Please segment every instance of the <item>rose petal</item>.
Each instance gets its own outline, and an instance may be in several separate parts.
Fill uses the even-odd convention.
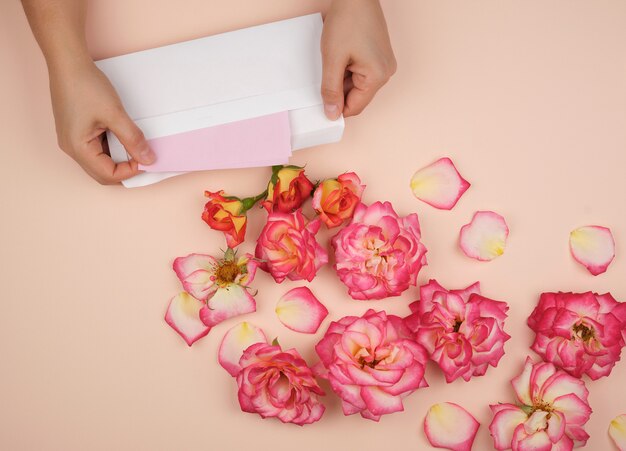
[[[470,451],[476,434],[480,424],[472,415],[459,405],[453,403],[445,402],[431,406],[424,420],[424,431],[431,445],[438,448],[445,448],[457,451]]]
[[[392,413],[399,411],[403,411],[404,409],[401,397],[388,394],[387,392],[376,386],[365,386],[360,389],[361,396],[366,405],[368,410],[375,416]]]
[[[479,211],[474,214],[471,222],[463,226],[460,233],[460,247],[467,256],[482,261],[489,261],[503,254],[504,252],[509,231],[507,224],[502,216],[492,211]]]
[[[494,447],[498,450],[503,450],[510,449],[514,432],[519,425],[522,425],[528,416],[523,410],[516,405],[510,404],[499,404],[495,405],[489,405],[494,415],[493,419],[489,427],[489,429],[494,441]]]
[[[511,380],[511,383],[519,401],[525,405],[533,405],[533,397],[531,391],[531,376],[533,372],[533,360],[529,357],[527,357],[522,372]]]
[[[214,283],[213,270],[218,261],[212,256],[201,254],[193,253],[183,257],[179,257],[174,260],[173,264],[173,268],[175,272],[182,284],[184,289],[193,296],[200,300],[206,300],[214,290]]]
[[[290,290],[281,297],[277,303],[275,311],[281,323],[290,329],[299,332],[312,334],[316,333],[320,325],[328,314],[328,310],[313,294],[308,287],[300,287]]]
[[[256,311],[256,304],[254,299],[243,286],[235,284],[231,284],[226,287],[217,289],[213,297],[209,300],[208,305],[204,305],[199,313],[200,318],[203,323],[211,327],[223,321],[232,317]]]
[[[185,341],[190,346],[199,339],[207,335],[211,328],[207,326],[199,319],[199,312],[205,304],[192,296],[186,292],[182,292],[171,299],[165,316],[165,320]]]
[[[449,210],[453,208],[464,193],[470,187],[470,183],[463,179],[449,158],[442,158],[431,164],[421,169],[416,172],[411,179],[411,190],[416,197],[426,203],[436,208],[440,209]]]
[[[553,408],[565,416],[568,424],[584,425],[589,420],[592,410],[588,403],[584,401],[574,393],[569,393],[556,398],[552,404]]]
[[[626,414],[621,414],[612,420],[609,427],[609,435],[617,447],[619,451],[626,451]]]
[[[519,441],[516,441],[515,436],[512,444],[512,448],[518,451],[552,451],[553,447],[547,432],[543,431],[538,431],[531,435],[526,435],[524,438],[520,437]]]
[[[587,268],[590,273],[595,276],[605,272],[615,256],[615,243],[611,232],[609,228],[598,226],[585,226],[572,231],[570,235],[570,250],[572,255],[575,260]]]
[[[253,344],[261,342],[266,343],[267,339],[262,330],[253,324],[246,322],[241,322],[227,331],[223,338],[218,351],[218,360],[221,366],[234,377],[242,370],[239,362],[244,350]]]

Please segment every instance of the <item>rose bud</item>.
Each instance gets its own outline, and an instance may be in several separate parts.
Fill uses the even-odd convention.
[[[286,213],[290,213],[299,208],[310,195],[314,187],[312,182],[308,180],[304,173],[304,168],[296,166],[274,166],[272,177],[268,185],[266,199],[262,204],[266,208],[268,212],[276,211]]]

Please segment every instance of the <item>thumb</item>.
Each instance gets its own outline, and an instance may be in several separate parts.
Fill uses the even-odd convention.
[[[329,55],[327,52],[323,52],[323,65],[321,89],[321,93],[324,104],[324,111],[329,120],[335,120],[339,118],[343,110],[344,104],[344,76],[348,60]]]
[[[108,128],[114,133],[131,157],[139,163],[147,165],[151,164],[156,160],[156,156],[149,146],[142,132],[132,120],[125,112],[121,112],[109,122]]]

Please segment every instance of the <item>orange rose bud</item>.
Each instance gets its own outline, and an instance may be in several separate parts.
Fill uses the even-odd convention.
[[[210,199],[206,204],[201,218],[213,229],[224,233],[228,247],[233,248],[237,246],[244,241],[247,223],[247,218],[242,201],[235,197],[224,197],[224,191],[213,192],[205,191],[205,196]]]
[[[304,168],[296,166],[274,166],[272,177],[268,186],[266,200],[261,204],[266,208],[268,212],[276,211],[286,213],[290,213],[299,208],[304,202],[310,196],[314,186],[310,180],[308,180],[304,173]]]
[[[341,175],[335,179],[328,179],[323,181],[317,188],[313,196],[312,205],[322,221],[329,228],[339,227],[346,220],[352,218],[355,208],[360,202],[365,185],[361,185],[361,179],[354,173],[350,172]]]

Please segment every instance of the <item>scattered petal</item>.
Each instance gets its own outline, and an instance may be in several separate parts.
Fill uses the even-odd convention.
[[[424,431],[431,445],[438,448],[444,448],[456,451],[470,451],[480,424],[472,415],[459,405],[453,403],[446,402],[432,405],[424,419]]]
[[[186,292],[182,292],[171,299],[165,316],[165,320],[185,341],[190,346],[199,339],[207,335],[211,328],[207,326],[199,319],[199,313],[201,309],[205,304],[192,296]]]
[[[470,186],[470,183],[463,179],[449,158],[442,158],[431,164],[417,171],[413,176],[410,183],[413,194],[419,199],[432,206],[439,209],[449,210],[453,208],[461,197]]]
[[[235,377],[241,371],[241,367],[239,363],[241,356],[246,349],[253,344],[258,343],[266,343],[267,339],[264,333],[259,327],[247,322],[241,322],[227,331],[222,340],[218,353],[218,360],[220,364],[231,376]]]
[[[575,260],[587,268],[590,273],[595,276],[604,273],[614,258],[615,254],[615,243],[611,232],[609,228],[598,226],[584,226],[571,232],[570,237],[570,250],[572,255]]]
[[[506,222],[502,216],[492,211],[479,211],[474,214],[471,222],[463,226],[460,233],[460,247],[467,256],[482,261],[489,261],[503,254],[506,246],[506,242],[509,232]]]
[[[619,451],[626,451],[626,414],[621,414],[612,420],[609,427],[609,435],[617,447]]]
[[[289,291],[279,299],[275,311],[280,321],[288,328],[297,332],[307,333],[312,334],[316,333],[320,325],[328,314],[328,310],[313,294],[308,287],[298,287]]]

